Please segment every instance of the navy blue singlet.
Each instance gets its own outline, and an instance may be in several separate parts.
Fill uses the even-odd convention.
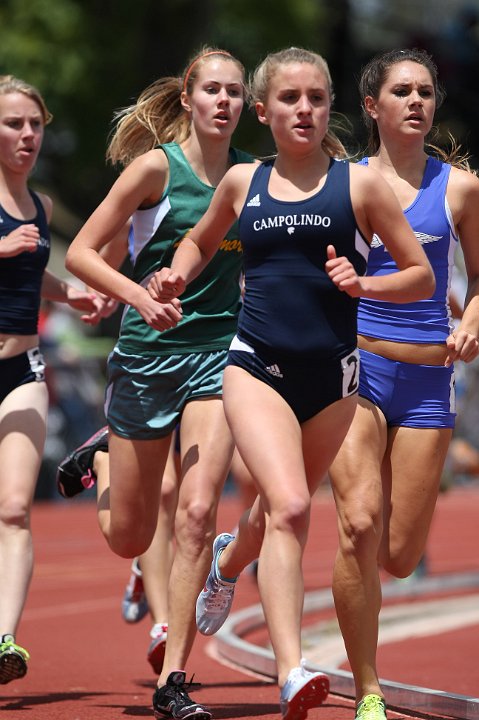
[[[50,250],[50,234],[45,211],[40,199],[34,192],[30,191],[37,212],[35,218],[28,220],[20,220],[11,216],[0,205],[0,240],[21,225],[34,223],[39,228],[40,238],[37,249],[33,252],[23,252],[18,255],[0,260],[0,332],[15,335],[35,335],[38,331],[38,320],[43,274],[49,258]]]
[[[275,351],[275,356],[293,357],[304,356],[319,359],[333,359],[342,357],[357,346],[357,312],[358,300],[339,290],[329,278],[324,268],[327,258],[326,249],[329,244],[335,245],[337,256],[347,256],[359,275],[365,275],[369,246],[357,227],[350,199],[349,161],[331,160],[325,184],[318,193],[308,199],[293,202],[274,199],[268,192],[269,180],[274,161],[263,162],[254,173],[245,204],[239,219],[239,234],[244,254],[245,296],[238,324],[238,337],[259,352]]]

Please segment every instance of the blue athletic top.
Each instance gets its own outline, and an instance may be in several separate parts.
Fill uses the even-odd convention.
[[[239,217],[239,235],[244,254],[245,294],[238,325],[238,336],[256,350],[289,357],[304,356],[320,359],[335,359],[354,349],[357,343],[357,300],[337,289],[325,271],[327,245],[334,244],[338,256],[347,255],[359,275],[365,274],[369,246],[357,227],[351,203],[349,187],[349,162],[331,159],[324,187],[312,197],[299,201],[284,201],[272,198],[267,189],[274,161],[263,162],[254,173],[245,204]]]
[[[45,210],[37,194],[29,190],[36,207],[36,215],[33,219],[25,220],[16,219],[10,215],[0,205],[0,242],[16,228],[26,224],[35,224],[39,229],[40,237],[37,249],[33,252],[26,251],[12,257],[0,258],[0,332],[15,335],[33,335],[38,333],[38,319],[41,296],[41,288],[43,275],[49,259],[50,249],[50,235]]]
[[[410,303],[400,304],[362,298],[359,304],[358,317],[358,332],[363,335],[392,341],[418,343],[444,343],[453,328],[448,299],[455,252],[458,240],[454,232],[452,217],[446,199],[446,192],[451,166],[429,156],[420,188],[414,202],[403,212],[427,255],[436,276],[436,290],[431,298]],[[374,236],[368,261],[367,275],[371,276],[388,274],[397,270],[397,266],[378,236]],[[368,164],[368,158],[364,158],[359,164]]]

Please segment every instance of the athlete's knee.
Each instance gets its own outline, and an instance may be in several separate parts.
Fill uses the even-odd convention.
[[[112,523],[108,529],[102,528],[109,545],[113,552],[123,558],[133,558],[141,555],[147,551],[150,546],[154,534],[155,528],[152,524],[142,523],[139,527],[138,523],[130,527],[118,526]]]
[[[258,548],[258,553],[261,546],[265,530],[265,518],[263,510],[253,511],[247,510],[241,517],[238,524],[239,530],[242,534],[246,534],[249,538],[251,543],[256,544]]]
[[[379,556],[380,565],[392,576],[398,578],[403,578],[407,577],[413,573],[420,561],[423,554],[423,548],[418,548],[405,545],[391,546],[387,552],[382,551]]]
[[[10,496],[3,498],[0,502],[0,524],[5,530],[12,529],[27,529],[30,525],[30,504],[21,496],[12,493]]]
[[[130,559],[143,554],[149,548],[150,542],[141,538],[126,538],[121,535],[110,532],[109,536],[107,538],[111,550],[117,555],[123,558]]]
[[[367,505],[356,503],[347,506],[341,509],[339,514],[340,530],[340,548],[343,553],[350,554],[360,557],[364,557],[377,556],[382,534],[382,515],[379,510]]]
[[[202,549],[211,540],[212,543],[215,530],[216,510],[216,504],[211,497],[206,498],[195,498],[182,506],[177,512],[175,524],[175,535],[178,543],[195,547]]]
[[[309,495],[301,495],[292,495],[287,498],[282,503],[278,503],[275,507],[271,509],[270,521],[269,525],[272,529],[276,529],[282,531],[291,532],[297,536],[306,533],[309,525],[311,502]]]
[[[160,509],[162,508],[169,512],[174,512],[177,502],[177,495],[178,491],[177,484],[175,479],[171,477],[164,477],[162,483],[161,490],[161,494]]]

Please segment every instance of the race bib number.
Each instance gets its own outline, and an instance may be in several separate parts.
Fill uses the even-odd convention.
[[[343,397],[351,395],[358,391],[359,383],[359,374],[360,362],[359,351],[356,347],[355,351],[341,360],[343,375]]]

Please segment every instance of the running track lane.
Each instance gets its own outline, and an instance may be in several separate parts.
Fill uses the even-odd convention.
[[[30,595],[17,639],[29,649],[32,657],[27,678],[0,687],[1,720],[117,720],[121,718],[152,717],[151,698],[156,681],[145,658],[149,627],[148,620],[130,626],[121,621],[120,602],[129,573],[129,562],[112,555],[97,527],[95,509],[92,503],[75,500],[36,504],[32,513],[36,553],[36,567]],[[425,640],[418,638],[385,645],[380,651],[380,673],[390,680],[478,696],[479,625],[459,631],[451,631]],[[203,686],[192,695],[212,708],[216,719],[252,717],[279,718],[277,687],[261,678],[245,674],[216,661],[213,641],[199,636],[187,669]],[[454,490],[440,497],[428,549],[430,574],[477,571],[479,567],[477,518],[479,503],[478,488]],[[328,587],[337,539],[334,507],[329,491],[326,487],[315,498],[310,537],[304,563],[307,591]],[[354,704],[348,699],[330,696],[323,706],[309,713],[310,720],[352,720]],[[231,530],[239,517],[239,507],[234,497],[225,496],[221,504],[218,531]],[[235,609],[259,602],[255,581],[246,575],[240,582],[235,600]],[[402,715],[390,712],[393,719]]]

